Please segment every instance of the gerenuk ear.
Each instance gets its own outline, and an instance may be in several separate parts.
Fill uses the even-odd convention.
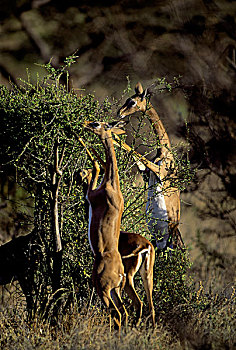
[[[145,98],[147,94],[147,89],[145,89],[141,95],[140,97],[142,102],[144,98]]]
[[[141,95],[143,92],[143,88],[140,82],[138,82],[135,87],[135,92],[137,95]]]
[[[125,131],[120,128],[122,128],[129,122],[127,121],[114,121],[116,122],[112,122],[108,123],[108,125],[112,133],[114,133],[118,135],[125,134]]]
[[[126,126],[129,122],[130,121],[117,120],[119,121],[115,121],[109,122],[107,124],[109,129],[110,127],[110,129],[114,127],[122,128]]]

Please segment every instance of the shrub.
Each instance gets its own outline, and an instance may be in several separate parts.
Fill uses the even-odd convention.
[[[87,239],[87,223],[83,188],[76,183],[76,175],[80,169],[92,167],[83,147],[78,141],[79,135],[100,154],[104,154],[101,144],[95,136],[84,132],[83,125],[85,120],[99,120],[106,121],[111,119],[113,105],[107,98],[100,104],[94,96],[83,92],[79,95],[68,89],[69,68],[76,60],[76,55],[66,58],[64,66],[55,70],[50,63],[44,66],[48,73],[44,79],[33,84],[28,74],[28,81],[21,81],[19,86],[13,85],[9,91],[5,86],[0,86],[1,139],[0,156],[2,160],[1,170],[7,172],[15,173],[15,181],[24,188],[34,201],[34,211],[32,219],[36,233],[35,239],[40,249],[37,262],[37,272],[34,277],[34,291],[29,291],[34,295],[35,310],[40,310],[49,317],[52,308],[60,299],[60,306],[68,308],[71,302],[76,301],[80,307],[89,303],[92,288],[91,284],[92,256]],[[148,235],[146,221],[145,207],[147,187],[136,179],[135,163],[131,155],[124,151],[117,149],[116,155],[119,169],[121,188],[124,196],[125,206],[122,225],[123,229]],[[187,290],[184,283],[184,277],[188,263],[185,255],[174,251],[171,256],[159,256],[155,269],[155,290],[160,310],[168,309],[186,297]],[[175,148],[173,152],[178,170],[175,185],[182,189],[191,179],[190,165],[183,153],[179,156]],[[159,145],[154,135],[141,135],[140,126],[143,120],[141,115],[137,128],[134,132],[134,148],[136,139],[142,137],[142,141],[155,148]],[[59,84],[64,75],[67,84]],[[178,291],[178,295],[172,293],[176,287]]]

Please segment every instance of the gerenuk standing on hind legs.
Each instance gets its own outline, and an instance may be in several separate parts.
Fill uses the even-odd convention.
[[[120,187],[117,162],[112,137],[112,133],[121,134],[125,132],[118,127],[124,125],[124,122],[113,123],[97,122],[86,122],[84,127],[88,130],[99,136],[105,150],[106,158],[106,164],[105,173],[101,184],[96,188],[99,169],[95,169],[91,180],[88,187],[87,198],[90,205],[89,226],[89,239],[95,258],[93,269],[93,282],[96,290],[103,303],[109,308],[114,319],[115,325],[120,331],[122,315],[125,319],[127,325],[128,314],[120,298],[120,290],[125,286],[125,276],[124,269],[118,247],[120,232],[121,217],[124,209],[124,202]]]
[[[131,116],[135,113],[139,111],[143,114],[143,118],[149,120],[157,139],[157,154],[155,158],[152,162],[148,161],[136,152],[132,152],[138,155],[140,161],[151,171],[148,171],[148,195],[146,211],[149,230],[155,240],[158,250],[164,250],[172,241],[175,246],[182,248],[183,244],[179,230],[180,212],[180,190],[175,186],[176,168],[174,157],[172,152],[169,138],[161,120],[158,114],[150,102],[150,97],[147,90],[144,90],[140,82],[135,85],[135,94],[126,100],[124,104],[118,111],[118,118],[122,119],[127,116]],[[122,141],[121,146],[127,150],[132,151],[132,149]]]
[[[138,234],[131,232],[120,231],[120,233],[118,249],[121,255],[122,261],[126,275],[126,281],[124,289],[132,301],[132,304],[136,311],[135,323],[137,328],[141,321],[142,317],[143,303],[139,297],[134,285],[134,277],[138,271],[141,276],[143,284],[146,294],[149,307],[148,316],[152,322],[153,328],[155,325],[155,312],[152,298],[153,286],[153,270],[155,259],[155,251],[153,245],[144,237]],[[83,185],[84,194],[87,198],[88,187],[91,181],[94,168],[98,174],[100,171],[100,167],[97,161],[98,159],[104,170],[107,167],[105,163],[91,145],[88,150],[88,148],[82,139],[78,137],[79,141],[81,142],[93,164],[93,169],[83,169],[78,173],[76,182]],[[86,207],[87,212],[91,214],[91,208]],[[96,160],[94,157],[95,154]]]

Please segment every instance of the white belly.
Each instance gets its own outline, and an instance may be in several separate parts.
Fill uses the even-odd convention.
[[[146,208],[147,220],[148,227],[151,234],[156,238],[157,246],[161,249],[166,246],[167,241],[169,236],[168,231],[168,217],[166,205],[164,196],[162,192],[162,184],[158,180],[155,174],[150,174],[148,196]],[[157,241],[161,238],[161,243]]]
[[[91,241],[91,237],[90,230],[91,226],[92,214],[92,209],[89,201],[87,195],[86,198],[89,204],[89,216],[88,231],[88,238],[91,249],[94,255],[95,255],[95,254]]]
[[[88,193],[86,196],[86,200],[88,201],[89,205],[89,216],[88,231],[88,238],[91,249],[94,255],[95,255],[95,252],[91,242],[91,234],[90,230],[91,226],[92,214],[92,208],[90,202],[88,198]],[[103,181],[104,175],[101,181],[101,182],[97,188],[97,189],[100,188],[100,187],[103,182]]]

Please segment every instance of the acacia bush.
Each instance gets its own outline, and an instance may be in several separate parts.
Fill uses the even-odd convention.
[[[35,240],[40,248],[37,260],[37,270],[31,292],[34,298],[34,311],[40,310],[48,318],[54,305],[69,309],[71,303],[83,307],[94,302],[91,283],[92,257],[87,238],[87,222],[83,189],[77,182],[77,174],[83,168],[90,168],[92,164],[78,138],[82,137],[87,145],[92,145],[103,158],[104,153],[99,139],[83,130],[84,120],[98,120],[107,121],[113,119],[114,106],[108,98],[99,103],[94,96],[83,91],[79,94],[69,87],[69,68],[76,60],[75,56],[66,58],[65,65],[56,70],[50,63],[44,66],[48,74],[41,82],[38,78],[37,83],[31,83],[30,73],[27,81],[21,81],[19,86],[12,84],[11,90],[1,85],[0,91],[1,137],[0,155],[1,159],[1,171],[10,174],[18,184],[25,189],[34,202],[34,209],[32,223],[36,233]],[[147,187],[137,176],[136,166],[131,154],[117,148],[116,154],[118,163],[121,187],[124,196],[125,206],[122,222],[122,229],[139,233],[149,237],[145,211]],[[155,272],[155,287],[157,298],[161,303],[157,302],[156,307],[162,310],[167,310],[177,304],[183,296],[188,299],[189,289],[185,287],[184,277],[188,263],[184,252],[180,255],[170,254],[168,252],[157,257]],[[173,151],[177,168],[177,180],[173,185],[183,189],[191,179],[192,175],[187,157],[182,148],[180,153],[176,147]],[[141,116],[133,131],[133,149],[137,148],[136,139],[155,149],[159,145],[153,133],[142,132],[145,116]],[[162,90],[171,90],[171,85],[161,78],[154,86]],[[172,291],[178,289],[178,298]],[[63,76],[66,84],[60,83]],[[130,89],[129,85],[124,93]]]

